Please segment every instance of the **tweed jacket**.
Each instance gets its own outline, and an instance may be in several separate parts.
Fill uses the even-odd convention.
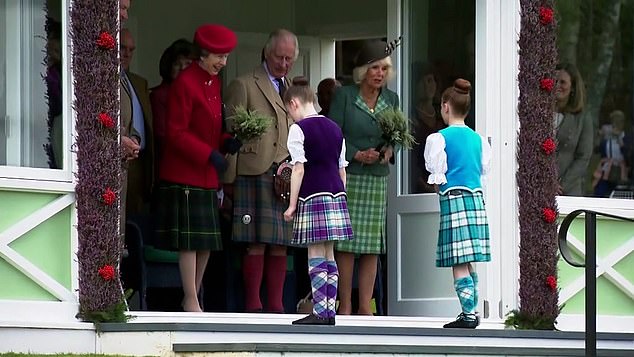
[[[342,129],[346,142],[346,160],[350,163],[346,171],[353,174],[369,174],[377,176],[387,176],[389,173],[389,168],[387,163],[383,164],[379,162],[369,165],[363,165],[354,159],[355,154],[359,151],[363,151],[371,148],[375,148],[385,141],[382,138],[382,132],[374,116],[381,113],[372,114],[360,108],[355,102],[360,90],[359,85],[351,85],[338,88],[333,97],[329,113],[329,118],[336,122]],[[399,99],[396,93],[384,87],[379,95],[390,107],[399,108]]]
[[[127,209],[129,214],[138,213],[142,211],[144,204],[149,203],[155,175],[154,170],[154,149],[153,126],[152,114],[147,80],[140,76],[131,72],[125,72],[139,101],[143,112],[144,122],[144,126],[145,146],[137,159],[129,162],[128,175]],[[131,100],[127,100],[130,105],[130,126],[132,126],[132,113]],[[124,92],[127,97],[131,98],[127,86],[123,85]]]
[[[275,163],[281,162],[288,157],[287,141],[289,128],[294,122],[288,114],[281,98],[261,63],[250,72],[235,79],[229,85],[225,94],[224,101],[226,105],[227,127],[230,132],[232,126],[231,117],[236,107],[242,106],[248,110],[272,117],[274,121],[263,135],[259,138],[244,142],[237,155],[232,155],[229,166],[224,178],[223,182],[233,182],[235,175],[262,175]],[[286,88],[290,85],[289,80],[285,78]]]
[[[557,162],[559,174],[559,180],[562,190],[562,195],[575,195],[579,196],[583,195],[585,181],[588,171],[588,167],[592,154],[594,146],[593,124],[591,118],[586,113],[582,112],[578,114],[566,113],[558,128],[556,136],[557,142]]]

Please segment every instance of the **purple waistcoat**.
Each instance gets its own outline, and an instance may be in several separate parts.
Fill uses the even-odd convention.
[[[343,135],[339,126],[331,120],[322,116],[316,116],[303,119],[297,123],[304,133],[304,150],[307,161],[304,165],[304,175],[299,194],[299,198],[305,198],[313,194],[321,192],[328,192],[333,194],[344,192],[344,188],[343,183],[339,175],[339,157],[342,149],[343,139]]]

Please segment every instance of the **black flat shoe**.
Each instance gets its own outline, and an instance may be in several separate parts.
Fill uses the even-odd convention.
[[[474,329],[478,326],[479,322],[475,314],[469,314],[461,313],[455,321],[445,324],[442,328],[461,328]]]
[[[296,320],[291,323],[294,325],[334,325],[334,318],[332,318],[332,324],[331,322],[331,318],[322,318],[311,313],[311,314],[303,318]]]

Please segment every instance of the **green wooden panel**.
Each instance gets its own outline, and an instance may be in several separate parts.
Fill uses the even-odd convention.
[[[30,279],[4,260],[0,260],[0,287],[0,299],[25,300],[59,301],[57,299]]]
[[[4,191],[0,190],[0,231],[5,230],[16,222],[26,217],[38,209],[55,200],[60,195],[26,192],[22,192]]]
[[[8,245],[12,249],[64,286],[71,290],[71,255],[70,240],[72,228],[70,224],[71,210],[70,205]],[[61,195],[46,193],[20,192],[0,191],[0,232],[12,226],[17,222],[27,217],[34,212],[57,199]],[[7,262],[0,259],[0,299],[42,300],[49,301],[56,301],[53,296]]]
[[[70,236],[71,232],[70,221],[70,207],[67,207],[18,239],[10,244],[10,247],[16,251],[68,289],[71,289],[71,277],[70,273],[71,267]]]
[[[597,224],[597,254],[600,259],[609,255],[634,238],[634,224],[627,222],[608,220],[599,220]],[[597,306],[598,314],[605,315],[624,315],[634,316],[634,301],[602,275],[597,281]],[[583,268],[574,268],[560,258],[559,265],[559,284],[562,289],[578,278],[583,278],[585,273]],[[585,289],[578,293],[565,303],[562,313],[581,314],[585,312]],[[634,279],[634,253],[630,253],[627,257],[614,265],[615,270],[632,283]],[[571,226],[569,232],[584,243],[585,225],[583,218],[576,220]],[[578,261],[584,261],[579,256],[575,256]]]

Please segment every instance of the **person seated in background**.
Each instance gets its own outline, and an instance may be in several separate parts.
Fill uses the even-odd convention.
[[[160,162],[161,151],[165,141],[165,132],[167,123],[167,104],[169,91],[171,84],[182,70],[188,67],[197,57],[195,46],[189,41],[185,39],[178,39],[165,49],[159,61],[159,72],[162,79],[161,84],[151,89],[150,98],[153,117],[153,127],[154,127],[156,155],[155,162]],[[156,170],[158,173],[158,166]]]
[[[317,91],[317,95],[318,103],[321,109],[319,114],[327,117],[330,109],[330,104],[334,93],[337,87],[341,86],[340,82],[333,78],[325,78],[318,84]]]
[[[626,155],[628,151],[626,145],[625,120],[625,116],[623,112],[619,110],[615,110],[610,113],[610,123],[603,125],[600,130],[601,138],[600,146],[601,159],[593,175],[593,185],[595,197],[608,197],[615,188],[628,182],[628,169],[626,159]]]

